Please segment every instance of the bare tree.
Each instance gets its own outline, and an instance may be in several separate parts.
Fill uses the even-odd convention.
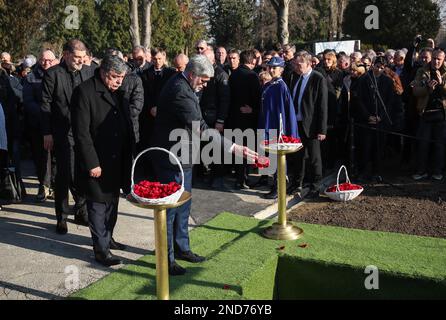
[[[145,27],[144,38],[143,46],[147,48],[150,48],[151,44],[151,34],[152,30],[151,21],[151,7],[155,0],[144,0],[144,9],[145,7],[144,16],[144,23]]]
[[[277,14],[278,22],[278,28],[277,33],[280,44],[285,45],[283,44],[288,44],[289,40],[289,31],[288,27],[289,11],[289,7],[291,0],[270,0],[271,3],[275,10]]]
[[[130,31],[132,42],[133,47],[140,45],[141,41],[140,40],[139,23],[138,10],[138,0],[129,0],[129,6],[130,20],[131,24],[130,27]]]
[[[328,36],[329,40],[340,39],[342,38],[343,31],[342,30],[343,17],[348,1],[349,0],[330,0],[329,5],[329,34]]]

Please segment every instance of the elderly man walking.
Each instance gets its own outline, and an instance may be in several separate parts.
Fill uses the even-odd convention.
[[[114,241],[113,232],[117,219],[120,188],[128,188],[134,140],[132,132],[132,125],[128,103],[123,90],[118,90],[124,80],[127,70],[125,62],[117,56],[106,56],[102,62],[100,67],[93,78],[82,84],[75,91],[72,106],[72,115],[73,131],[76,144],[76,153],[81,165],[77,176],[85,191],[89,224],[94,246],[95,259],[100,263],[106,266],[114,265],[122,262],[110,253],[110,249],[124,250],[125,246]]]

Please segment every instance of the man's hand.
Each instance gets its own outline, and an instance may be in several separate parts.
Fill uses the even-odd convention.
[[[324,141],[326,139],[326,135],[320,134],[319,135],[318,133],[317,138],[319,141]]]
[[[99,178],[101,176],[102,172],[101,167],[97,167],[95,168],[94,168],[89,171],[90,177],[97,178]]]
[[[258,154],[254,151],[246,147],[240,145],[234,144],[233,153],[238,156],[241,157],[246,158],[250,163],[254,163],[257,158],[258,158]]]
[[[428,87],[431,92],[435,90],[436,86],[440,83],[436,80],[430,80],[428,83]]]
[[[368,124],[376,124],[381,121],[381,118],[377,116],[370,116],[368,120]]]
[[[157,111],[157,107],[152,107],[150,110],[150,114],[154,117],[156,117]]]
[[[240,108],[240,112],[243,114],[250,114],[254,111],[253,110],[250,106],[246,105],[245,105],[241,107]]]
[[[223,133],[224,129],[224,124],[220,123],[217,122],[215,125],[215,129],[219,131],[221,133]]]
[[[46,135],[42,138],[44,138],[44,148],[46,151],[50,151],[54,148],[53,147],[54,144],[52,135]]]

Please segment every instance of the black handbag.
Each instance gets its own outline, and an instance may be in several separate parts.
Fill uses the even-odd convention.
[[[18,203],[22,201],[22,197],[24,190],[22,181],[17,177],[16,172],[14,167],[3,168],[1,173],[0,190],[0,199],[6,200],[14,203]]]

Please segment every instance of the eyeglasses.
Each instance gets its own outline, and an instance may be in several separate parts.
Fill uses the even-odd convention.
[[[52,63],[55,59],[41,59],[42,64],[48,63]]]
[[[205,50],[205,48],[203,47],[196,47],[196,50],[203,51],[201,50]]]

